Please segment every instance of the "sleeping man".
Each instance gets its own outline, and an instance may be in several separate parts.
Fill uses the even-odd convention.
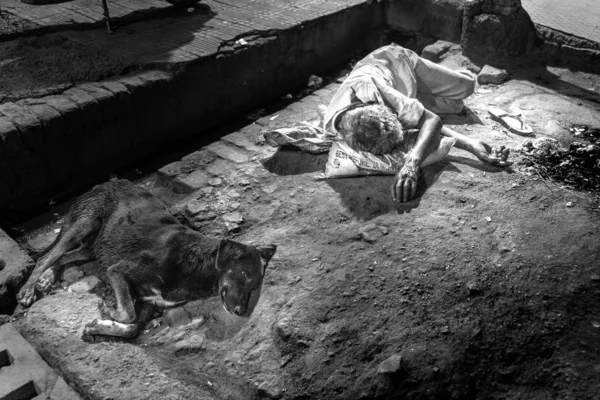
[[[340,134],[352,148],[380,155],[391,153],[404,142],[404,130],[417,128],[419,132],[414,145],[408,154],[402,169],[396,175],[391,190],[394,201],[404,202],[410,200],[416,192],[418,176],[422,161],[438,147],[442,136],[456,138],[455,146],[468,151],[484,162],[501,167],[509,166],[513,163],[508,161],[509,149],[502,147],[494,149],[482,141],[464,136],[444,126],[437,114],[461,112],[463,105],[463,100],[474,92],[475,82],[473,75],[467,71],[454,71],[421,58],[411,50],[393,44],[377,49],[358,63],[336,93],[328,106],[323,119],[325,129]]]

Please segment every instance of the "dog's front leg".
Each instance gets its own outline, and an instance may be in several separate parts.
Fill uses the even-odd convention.
[[[131,289],[126,277],[127,272],[130,267],[130,263],[122,261],[109,267],[107,271],[107,275],[114,292],[116,301],[116,307],[107,309],[106,311],[111,318],[116,321],[128,324],[133,323],[136,318],[134,303],[131,293]]]

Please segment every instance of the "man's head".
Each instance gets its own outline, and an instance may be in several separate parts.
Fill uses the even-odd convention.
[[[357,106],[349,108],[341,116],[339,120],[338,127],[339,132],[343,135],[344,139],[353,149],[357,150],[366,151],[376,155],[380,155],[392,153],[394,148],[404,140],[403,129],[397,117],[390,108],[379,104],[358,104]]]

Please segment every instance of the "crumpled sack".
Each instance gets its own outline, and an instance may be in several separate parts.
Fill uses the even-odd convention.
[[[403,167],[407,154],[406,152],[399,151],[395,153],[381,156],[377,156],[367,152],[354,150],[345,141],[337,141],[332,144],[329,154],[323,178],[333,178],[363,175],[394,175]],[[443,137],[437,149],[426,157],[420,166],[424,167],[444,159],[455,143],[457,139]]]
[[[331,133],[319,127],[308,124],[302,124],[297,126],[286,128],[281,128],[269,131],[263,132],[266,143],[274,147],[285,146],[293,146],[309,153],[318,154],[328,152],[334,140],[338,139],[337,135]]]

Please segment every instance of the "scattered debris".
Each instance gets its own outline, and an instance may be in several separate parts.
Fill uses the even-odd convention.
[[[582,125],[574,125],[569,129],[577,138],[585,140],[571,143],[568,149],[563,148],[556,140],[549,138],[541,138],[534,141],[529,140],[524,142],[521,150],[525,157],[521,163],[527,171],[537,173],[542,179],[561,184],[570,189],[589,192],[600,197],[600,129],[592,128]]]

